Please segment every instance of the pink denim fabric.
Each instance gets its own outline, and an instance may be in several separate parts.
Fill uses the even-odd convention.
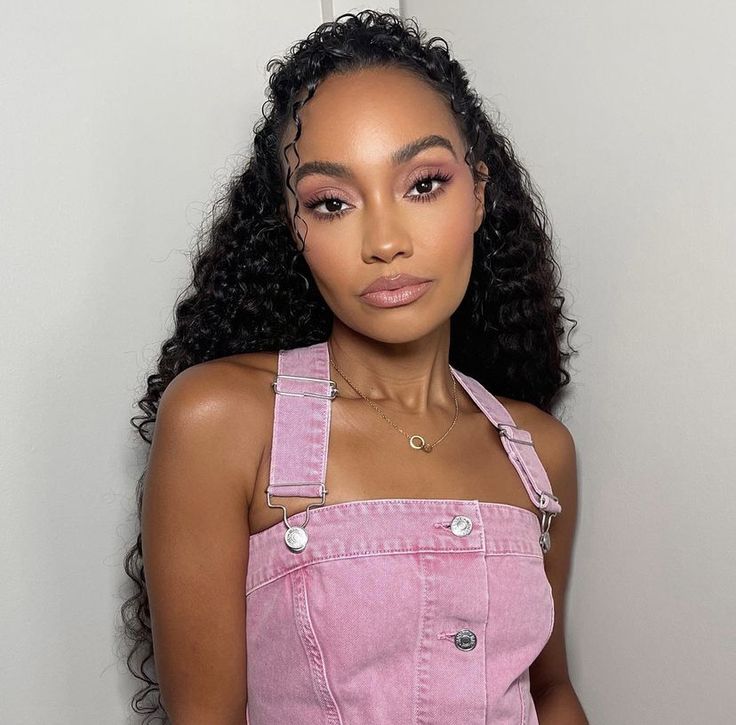
[[[327,343],[279,351],[269,495],[274,496],[315,496],[317,508],[285,517],[285,521],[251,536],[246,586],[248,701],[245,720],[251,725],[285,725],[292,722],[331,725],[522,725],[539,725],[529,688],[529,668],[550,637],[554,620],[554,601],[544,567],[544,534],[551,517],[562,510],[527,432],[518,428],[502,404],[474,379],[450,368],[495,428],[534,505],[547,517],[545,527],[533,512],[514,505],[457,499],[378,499],[323,505],[332,397]],[[286,526],[303,527],[309,538],[301,551],[291,550],[285,541]]]

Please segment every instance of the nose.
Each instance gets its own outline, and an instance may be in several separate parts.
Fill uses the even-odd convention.
[[[391,208],[391,202],[384,204],[374,204],[373,209],[366,212],[363,236],[362,252],[363,262],[370,263],[378,260],[389,263],[396,255],[412,256],[413,248],[410,231],[407,227],[407,219],[402,219],[399,210]]]

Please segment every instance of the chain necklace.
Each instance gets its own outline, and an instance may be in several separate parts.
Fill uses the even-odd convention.
[[[330,347],[330,361],[333,366],[353,390],[357,393],[383,417],[390,424],[407,438],[411,448],[415,450],[422,450],[428,453],[436,446],[447,436],[454,426],[457,420],[459,412],[458,398],[456,392],[456,379],[451,372],[451,376],[453,383],[453,393],[455,408],[455,414],[452,423],[448,429],[438,440],[433,443],[427,443],[422,435],[415,434],[411,436],[408,434],[385,415],[378,406],[369,399],[360,391],[353,384],[345,375],[336,364],[332,358],[331,345]]]

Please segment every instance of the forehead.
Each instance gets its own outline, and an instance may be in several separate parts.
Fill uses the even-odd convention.
[[[396,68],[372,68],[329,77],[318,85],[313,96],[299,111],[302,127],[297,144],[300,163],[311,160],[337,159],[350,163],[381,163],[390,161],[390,154],[401,145],[420,137],[433,134],[445,136],[451,141],[457,154],[461,157],[461,138],[448,102],[442,95],[408,71]],[[294,139],[295,127],[293,122],[286,128],[282,149]],[[297,160],[292,147],[288,157],[293,169]]]

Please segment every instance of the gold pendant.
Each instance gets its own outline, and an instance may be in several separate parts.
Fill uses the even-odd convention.
[[[426,443],[423,437],[419,435],[412,435],[409,439],[409,444],[413,449],[418,450],[423,450],[426,452],[432,452],[432,446],[430,443]],[[419,443],[415,442],[415,438],[417,442]]]

